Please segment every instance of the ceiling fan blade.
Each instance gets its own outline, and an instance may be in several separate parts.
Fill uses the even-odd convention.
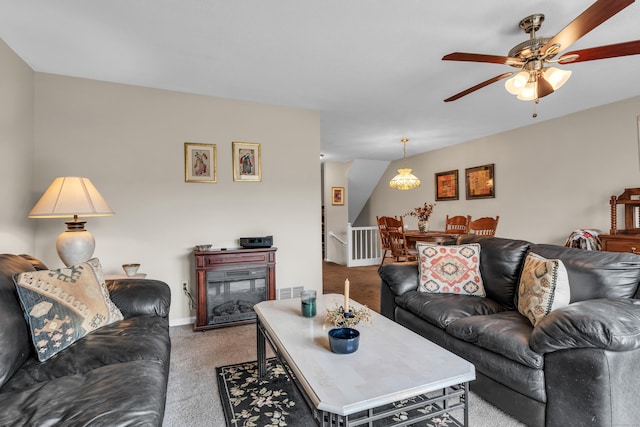
[[[558,63],[563,64],[587,61],[626,56],[640,54],[640,40],[632,41],[609,45],[585,49],[569,52],[563,55],[559,58]]]
[[[505,56],[491,55],[470,53],[454,52],[443,57],[442,60],[459,61],[473,62],[490,63],[500,64],[515,65],[522,65],[522,61],[518,58],[507,57]]]
[[[557,49],[553,49],[555,54],[566,49],[573,43],[598,26],[634,2],[634,0],[598,0],[547,42],[541,49],[541,53],[546,53],[553,45],[558,45]]]
[[[448,102],[454,101],[473,92],[482,88],[505,78],[509,77],[515,73],[513,72],[508,72],[492,78],[476,85],[448,98],[443,101]]]

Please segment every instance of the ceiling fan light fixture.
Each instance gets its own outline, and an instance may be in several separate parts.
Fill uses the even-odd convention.
[[[403,168],[398,169],[398,174],[391,180],[389,184],[390,188],[402,190],[408,190],[420,187],[421,183],[419,179],[411,173],[412,169],[406,167],[406,143],[410,139],[404,138],[400,140],[403,144]]]
[[[537,99],[536,86],[536,81],[530,81],[523,87],[517,95],[517,99],[525,101],[531,101]]]
[[[563,70],[558,68],[552,67],[548,67],[543,70],[543,75],[546,80],[550,83],[554,90],[556,90],[563,86],[568,80],[571,76],[572,72],[568,70]]]
[[[505,89],[510,93],[514,95],[518,95],[526,85],[529,79],[529,72],[525,71],[521,71],[511,78],[505,81]]]

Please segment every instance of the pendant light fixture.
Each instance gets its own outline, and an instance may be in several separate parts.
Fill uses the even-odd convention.
[[[412,169],[406,167],[406,144],[410,139],[404,138],[400,140],[403,144],[403,168],[398,169],[398,174],[391,180],[389,184],[391,188],[402,190],[408,190],[420,187],[421,183],[419,179],[411,173]]]

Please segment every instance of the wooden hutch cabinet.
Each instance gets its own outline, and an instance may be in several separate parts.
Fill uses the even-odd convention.
[[[602,250],[613,252],[627,252],[640,254],[640,188],[627,188],[623,193],[618,196],[612,196],[610,200],[611,216],[611,228],[609,234],[599,234],[602,245]],[[617,217],[618,205],[623,205],[624,209],[624,229],[617,229]]]
[[[275,299],[276,282],[275,277],[275,255],[277,248],[270,248],[216,250],[206,251],[195,251],[196,293],[196,318],[194,327],[196,331],[237,325],[255,322],[256,316],[252,305],[262,301]]]

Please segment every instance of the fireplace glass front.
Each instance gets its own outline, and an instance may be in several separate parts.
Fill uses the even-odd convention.
[[[207,320],[209,325],[216,325],[254,320],[256,316],[253,307],[256,303],[267,300],[267,268],[248,268],[243,270],[221,271],[206,272],[206,282]]]

